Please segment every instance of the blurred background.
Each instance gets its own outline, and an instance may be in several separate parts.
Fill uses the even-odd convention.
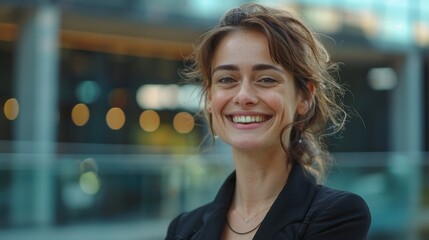
[[[429,239],[429,132],[428,128],[429,100],[429,0],[277,0],[265,1],[207,0],[0,0],[0,239],[17,240],[86,240],[98,239],[109,240],[150,240],[163,239],[170,220],[179,213],[212,200],[223,180],[233,169],[229,149],[219,141],[212,146],[204,139],[207,134],[204,122],[194,114],[199,110],[198,86],[183,84],[178,73],[198,36],[214,25],[225,11],[246,2],[256,2],[296,11],[316,30],[336,62],[342,62],[338,78],[349,90],[344,100],[355,112],[343,133],[330,139],[329,146],[336,161],[327,182],[329,186],[359,193],[369,204],[373,218],[369,239]]]

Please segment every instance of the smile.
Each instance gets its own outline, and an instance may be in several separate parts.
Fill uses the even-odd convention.
[[[231,119],[233,123],[240,123],[244,124],[255,123],[259,123],[264,122],[270,118],[267,116],[231,116]]]

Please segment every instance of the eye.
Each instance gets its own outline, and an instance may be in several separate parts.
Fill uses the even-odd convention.
[[[220,84],[228,84],[236,82],[233,78],[229,77],[224,77],[220,78],[217,82]]]
[[[276,80],[275,79],[266,77],[267,78],[263,78],[259,80],[258,81],[258,82],[265,83],[275,83],[278,81]]]
[[[256,81],[256,85],[257,84],[264,87],[269,87],[277,85],[280,82],[276,79],[271,77],[264,77],[259,79]]]
[[[217,79],[215,79],[214,83],[218,86],[222,88],[231,88],[237,85],[238,83],[238,81],[234,78],[230,76],[223,76],[225,77],[220,77]]]

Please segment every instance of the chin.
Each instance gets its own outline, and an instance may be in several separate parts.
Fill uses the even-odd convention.
[[[264,146],[262,146],[261,142],[249,141],[238,141],[240,142],[235,142],[229,143],[230,146],[234,148],[240,150],[252,151],[257,149],[264,148]]]

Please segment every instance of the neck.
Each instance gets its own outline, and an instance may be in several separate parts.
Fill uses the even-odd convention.
[[[233,154],[236,170],[236,188],[232,208],[248,216],[254,214],[263,209],[271,206],[286,183],[291,168],[286,155],[282,149],[278,149],[274,150],[261,152],[255,152],[251,153],[242,151],[234,150]]]

